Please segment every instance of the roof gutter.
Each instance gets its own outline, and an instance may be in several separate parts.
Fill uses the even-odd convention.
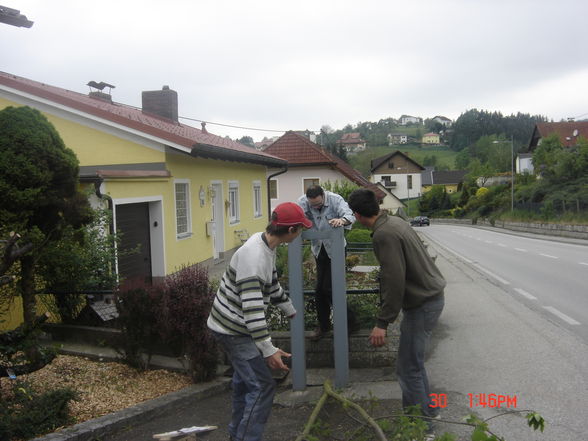
[[[268,222],[271,222],[271,213],[272,215],[271,207],[270,186],[270,181],[273,177],[286,173],[288,170],[288,163],[286,162],[284,169],[272,174],[267,177],[266,182],[266,187],[268,198]]]
[[[274,167],[282,167],[288,162],[285,160],[261,155],[253,153],[231,150],[213,145],[200,143],[193,144],[193,147],[191,153],[192,156],[205,158],[239,162],[244,162],[264,165]]]

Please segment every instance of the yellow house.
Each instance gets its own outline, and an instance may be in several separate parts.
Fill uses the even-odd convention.
[[[93,205],[112,208],[114,229],[122,234],[122,249],[139,247],[139,252],[117,259],[117,273],[126,278],[156,279],[174,272],[184,265],[202,263],[212,271],[225,267],[226,260],[248,234],[265,229],[268,218],[267,168],[286,168],[287,161],[208,132],[204,125],[199,129],[179,123],[177,93],[165,86],[161,90],[142,92],[142,109],[113,102],[111,95],[101,91],[109,84],[90,82],[97,89],[86,95],[0,72],[0,110],[9,106],[30,106],[42,112],[56,128],[67,146],[75,152],[80,162],[80,181],[95,188],[91,201]]]
[[[439,145],[440,143],[440,135],[436,133],[430,132],[432,133],[427,133],[423,135],[422,140],[422,144],[433,145]]]
[[[449,194],[455,193],[460,190],[460,186],[462,185],[464,178],[468,171],[466,170],[437,171],[428,169],[423,172],[422,187],[422,192],[425,193],[431,190],[434,185],[442,185],[445,187],[445,191]]]

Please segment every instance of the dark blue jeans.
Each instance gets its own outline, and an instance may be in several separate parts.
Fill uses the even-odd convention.
[[[260,441],[263,437],[263,431],[271,412],[276,385],[269,368],[251,337],[226,335],[212,332],[216,340],[227,354],[230,360],[234,370],[232,381],[232,417],[228,428],[232,441]]]
[[[437,323],[444,306],[444,296],[440,297],[425,303],[420,307],[403,311],[403,317],[400,328],[400,339],[397,364],[397,374],[402,391],[403,407],[420,405],[423,415],[433,417],[438,413],[437,409],[431,408],[430,387],[424,362],[425,358],[425,350],[433,329]]]

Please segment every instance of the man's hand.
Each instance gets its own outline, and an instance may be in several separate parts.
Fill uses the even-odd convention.
[[[348,222],[346,219],[342,218],[336,218],[329,220],[329,224],[333,227],[339,227],[344,226],[348,224]]]
[[[384,345],[386,341],[386,330],[381,328],[375,327],[374,327],[368,339],[369,343],[373,346],[375,347],[379,347]]]
[[[270,356],[265,358],[266,362],[271,369],[278,369],[282,370],[289,371],[289,368],[282,362],[282,357],[291,357],[291,354],[284,351],[280,349]]]

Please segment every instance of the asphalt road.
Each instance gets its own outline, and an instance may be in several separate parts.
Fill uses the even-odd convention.
[[[510,259],[522,245],[515,237],[501,237],[481,230],[468,232],[453,226],[419,229],[428,239],[434,251],[438,254],[437,263],[447,279],[446,306],[433,336],[433,348],[427,364],[433,391],[447,400],[447,407],[442,410],[442,417],[455,421],[472,412],[484,418],[496,417],[488,422],[494,432],[510,441],[572,441],[588,439],[585,417],[588,406],[588,346],[575,330],[579,325],[572,326],[557,316],[533,305],[542,302],[537,291],[537,300],[531,301],[512,289],[520,283],[511,274],[482,261],[481,254],[473,257],[458,256],[439,244],[442,240],[456,250],[459,243],[483,242],[485,248],[490,248],[505,261],[504,268],[513,265],[522,258]],[[503,412],[535,410],[547,420],[545,433],[534,432],[527,427],[523,414],[513,413],[498,417]],[[479,405],[479,394],[493,395],[513,402],[516,398],[516,406]],[[532,253],[555,254],[555,249],[539,242],[532,246],[526,241],[527,256]],[[461,433],[460,441],[468,439],[465,429],[456,426],[442,425],[440,429]],[[496,280],[496,276],[504,279],[508,284]]]
[[[495,282],[514,293],[514,296],[539,312],[550,316],[588,342],[588,246],[526,237],[471,227],[451,225],[434,225],[418,229],[461,259],[487,275]]]

